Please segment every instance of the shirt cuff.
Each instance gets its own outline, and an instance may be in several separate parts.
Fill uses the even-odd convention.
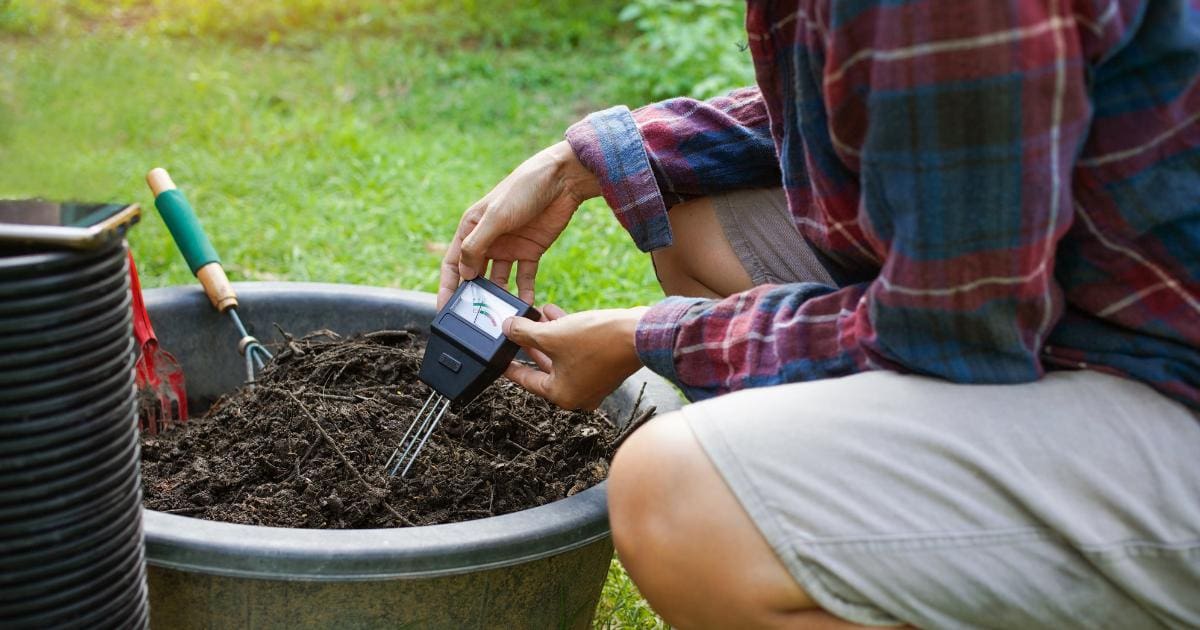
[[[566,130],[566,139],[583,165],[598,177],[603,195],[619,222],[629,233],[640,250],[646,252],[671,245],[673,239],[664,200],[655,177],[640,133],[629,109],[624,106],[616,106],[589,115]]]
[[[655,305],[645,312],[639,322],[635,332],[635,348],[642,363],[651,370],[667,379],[684,391],[688,398],[692,398],[691,394],[686,386],[680,382],[676,369],[675,356],[675,342],[682,320],[694,309],[709,305],[713,300],[699,298],[669,297]]]

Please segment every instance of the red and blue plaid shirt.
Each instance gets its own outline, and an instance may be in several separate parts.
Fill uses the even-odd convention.
[[[839,288],[812,283],[762,286],[721,300],[669,298],[651,308],[637,329],[637,349],[646,365],[676,382],[692,400],[740,389],[887,369],[970,383],[1032,382],[1050,368],[1090,368],[1136,378],[1193,408],[1200,403],[1200,0],[749,0],[746,26],[759,86],[707,101],[673,99],[632,111],[620,106],[590,115],[566,133],[581,161],[600,177],[606,200],[642,251],[667,246],[672,240],[666,209],[683,200],[734,189],[783,185],[798,230],[820,249],[871,279]]]

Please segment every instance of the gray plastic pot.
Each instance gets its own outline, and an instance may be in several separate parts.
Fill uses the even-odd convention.
[[[521,512],[460,523],[399,529],[315,530],[238,525],[146,511],[144,520],[153,628],[269,627],[508,628],[588,628],[612,557],[604,483],[566,499]],[[302,283],[248,283],[235,285],[243,304],[239,311],[249,329],[268,345],[278,340],[273,324],[298,333],[325,328],[344,334],[382,329],[426,329],[435,312],[432,294],[358,286]],[[194,414],[242,383],[245,368],[236,350],[236,335],[228,319],[214,313],[199,288],[177,287],[146,291],[146,303],[163,347],[176,355],[185,370],[190,405]],[[656,405],[660,412],[678,408],[681,400],[665,380],[643,369],[606,400],[605,409],[624,423],[643,383],[647,383],[642,405]]]

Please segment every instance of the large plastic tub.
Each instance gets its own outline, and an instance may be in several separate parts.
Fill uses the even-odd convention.
[[[144,514],[153,628],[245,627],[264,628],[336,627],[439,628],[588,628],[612,557],[604,483],[566,499],[522,512],[460,523],[399,529],[314,530],[236,525],[148,511]],[[343,334],[382,329],[426,329],[435,312],[432,294],[356,286],[300,283],[249,283],[236,285],[242,306],[239,312],[252,332],[268,343],[275,341],[273,322],[296,334],[324,327]],[[212,311],[200,289],[178,287],[146,291],[146,302],[162,345],[178,357],[186,373],[190,408],[203,410],[220,394],[238,387],[245,371],[230,321]],[[661,378],[643,369],[606,400],[605,409],[624,423],[644,382],[646,386],[642,406],[654,405],[662,412],[680,407],[678,394]]]

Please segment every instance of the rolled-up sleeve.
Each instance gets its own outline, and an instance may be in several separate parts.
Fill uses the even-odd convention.
[[[671,245],[672,237],[667,215],[668,208],[688,199],[729,190],[780,185],[780,170],[766,110],[757,88],[745,88],[707,101],[685,98],[672,99],[633,110],[621,105],[594,113],[567,129],[566,137],[581,162],[599,178],[602,193],[618,220],[643,252]]]

